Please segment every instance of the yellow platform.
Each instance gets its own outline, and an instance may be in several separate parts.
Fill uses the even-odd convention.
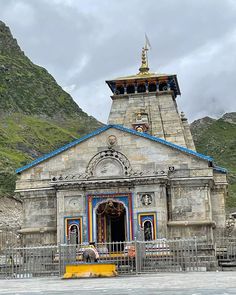
[[[99,263],[90,263],[88,264],[68,265],[66,265],[66,271],[63,277],[63,279],[81,278],[94,277],[113,277],[117,276],[117,273],[115,264]]]

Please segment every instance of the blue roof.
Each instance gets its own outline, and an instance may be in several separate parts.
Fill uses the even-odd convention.
[[[224,173],[228,173],[228,170],[222,167],[216,166],[214,166],[213,169],[218,172]]]
[[[213,161],[213,158],[210,157],[196,152],[187,148],[177,145],[160,138],[152,136],[146,133],[141,133],[136,131],[132,129],[127,128],[120,125],[106,125],[84,136],[69,143],[50,153],[46,154],[41,157],[40,157],[28,164],[24,166],[17,169],[16,168],[16,173],[19,173],[32,167],[54,156],[59,154],[64,151],[84,141],[105,131],[111,128],[114,128],[131,134],[146,138],[148,139],[165,145],[178,150],[187,154],[192,155],[201,159],[208,161]]]

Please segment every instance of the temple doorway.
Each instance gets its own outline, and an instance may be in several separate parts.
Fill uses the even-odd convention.
[[[99,205],[96,211],[97,236],[97,243],[112,242],[122,242],[127,240],[126,221],[126,210],[123,203],[111,200],[106,201],[108,202],[104,202]]]

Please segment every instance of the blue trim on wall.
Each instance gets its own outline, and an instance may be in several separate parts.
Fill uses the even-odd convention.
[[[73,220],[74,218],[74,220],[79,219],[81,219],[81,225],[79,221],[79,224],[82,231],[81,234],[82,239],[81,244],[83,241],[83,216],[64,216],[64,243],[66,243],[67,242],[66,237],[66,220],[69,219]]]
[[[67,144],[52,152],[44,155],[45,156],[40,157],[28,164],[24,166],[17,169],[16,168],[16,173],[21,173],[21,172],[30,168],[54,156],[59,154],[76,145],[84,141],[105,131],[111,128],[114,128],[125,132],[151,140],[165,145],[178,150],[185,153],[192,155],[207,161],[213,161],[213,158],[210,157],[196,152],[187,148],[177,145],[160,138],[152,136],[146,133],[141,133],[136,131],[132,129],[127,128],[120,125],[106,125],[86,135]]]
[[[115,195],[118,193],[116,192],[111,192],[107,193],[96,193],[92,194],[90,193],[86,194],[85,205],[85,214],[87,228],[86,227],[87,234],[86,232],[87,241],[85,242],[89,242],[89,238],[88,223],[89,222],[88,217],[88,197],[91,196],[108,195],[108,196],[111,195]],[[132,211],[134,215],[133,206],[133,199],[132,200]],[[126,194],[128,193],[122,193],[121,191],[121,195]],[[133,193],[132,196],[133,197]]]
[[[127,239],[129,242],[132,238],[131,239],[130,234],[132,235],[134,233],[130,233],[130,218],[129,217],[131,212],[129,212],[129,200],[127,194],[122,194],[122,193],[118,196],[114,197],[114,201],[118,200],[119,201],[124,204],[127,208],[128,212],[126,212],[128,221],[128,224],[126,225],[127,229]],[[109,199],[109,195],[106,197],[99,197],[99,193],[96,197],[95,193],[92,202],[92,225],[93,227],[95,223],[95,222],[93,214],[93,211],[98,204],[104,202],[105,202]],[[97,232],[95,232],[94,233],[94,228],[92,227],[92,233],[93,241],[96,241],[97,243]],[[131,218],[133,218],[132,215]],[[97,227],[97,224],[96,225]],[[132,229],[133,231],[133,228]],[[95,230],[96,231],[96,228]]]
[[[107,125],[115,128],[132,134],[146,138],[156,142],[158,142],[173,148],[181,151],[195,156],[208,161],[212,161],[213,159],[213,158],[196,152],[187,148],[177,145],[160,138],[152,136],[146,133],[141,133],[136,131],[132,129],[129,129],[125,127],[118,125]]]
[[[104,131],[108,129],[107,126],[105,126],[103,127],[98,129],[89,134],[86,135],[67,144],[52,152],[44,155],[43,156],[38,158],[30,163],[24,166],[17,169],[16,168],[16,173],[19,173],[40,163],[54,156],[59,154],[64,151],[86,140],[94,136],[99,134]]]
[[[214,170],[218,172],[220,172],[226,174],[228,173],[228,170],[222,167],[216,166],[214,166],[213,169]]]
[[[154,211],[149,211],[151,212],[147,211],[147,212],[145,211],[143,212],[139,212],[135,213],[137,214],[138,225],[139,223],[139,216],[143,214],[147,214],[147,216],[154,215],[155,215],[156,223],[155,222],[156,232],[156,239],[160,238],[159,237],[159,233],[158,226],[159,225],[158,220],[158,212]]]

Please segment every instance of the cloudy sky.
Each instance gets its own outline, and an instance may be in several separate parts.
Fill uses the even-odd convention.
[[[219,117],[223,113],[236,110],[236,0],[96,0],[0,0],[0,19],[8,25],[25,54],[35,63],[44,67],[54,76],[57,81],[74,99],[84,111],[102,121],[106,122],[111,104],[110,91],[104,81],[115,77],[137,73],[140,65],[141,48],[144,43],[144,33],[148,35],[152,48],[149,54],[149,66],[153,72],[177,74],[182,95],[178,99],[179,109],[185,112],[190,121],[205,116]]]

